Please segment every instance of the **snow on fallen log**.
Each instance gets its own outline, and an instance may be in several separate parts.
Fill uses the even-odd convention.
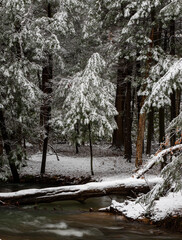
[[[127,179],[117,180],[106,182],[97,182],[89,183],[82,185],[69,186],[61,187],[57,187],[38,189],[33,189],[21,190],[16,192],[4,193],[0,193],[0,201],[6,204],[15,204],[19,205],[24,204],[47,203],[50,202],[68,200],[72,200],[83,201],[88,198],[93,197],[103,196],[109,194],[114,194],[131,195],[133,191],[136,193],[149,191],[149,188],[144,179],[140,179],[128,178]],[[158,180],[156,177],[155,179],[151,179],[150,183],[155,185]]]
[[[139,178],[152,168],[155,164],[162,162],[163,162],[163,157],[171,153],[172,155],[175,151],[182,150],[182,144],[179,144],[174,146],[163,150],[158,153],[157,154],[157,155],[152,157],[146,165],[144,166],[139,170],[137,172],[134,176],[135,178]]]
[[[128,200],[122,203],[117,202],[114,199],[109,207],[99,209],[100,212],[116,212],[123,215],[126,218],[132,220],[143,221],[147,222],[146,220],[148,219],[148,222],[159,223],[164,220],[170,218],[168,217],[174,218],[178,217],[176,216],[182,217],[182,211],[181,213],[182,205],[182,195],[181,191],[175,192],[176,193],[171,192],[166,196],[162,197],[158,200],[156,200],[156,202],[152,210],[149,215],[146,216],[146,210],[147,206],[141,203],[134,201],[130,201]]]

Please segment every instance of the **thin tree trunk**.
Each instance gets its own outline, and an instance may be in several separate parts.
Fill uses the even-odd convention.
[[[128,162],[131,162],[132,149],[131,132],[131,83],[129,80],[127,83],[127,89],[125,105],[125,109],[126,113],[125,118],[125,144],[124,142],[125,150],[124,155]]]
[[[43,76],[42,74],[43,84],[43,92],[47,94],[47,99],[45,100],[44,107],[44,127],[45,135],[43,143],[43,150],[42,161],[41,170],[41,174],[44,174],[45,172],[46,160],[48,144],[49,132],[50,128],[49,123],[50,118],[51,120],[51,108],[50,104],[49,96],[52,92],[52,88],[50,80],[52,79],[52,64],[51,57],[49,57],[49,67],[45,67],[43,70]]]
[[[9,164],[11,171],[13,179],[13,180],[15,183],[19,183],[19,175],[17,169],[17,168],[14,161],[11,156],[11,146],[8,134],[5,123],[4,114],[2,109],[0,109],[0,125],[1,135],[4,143],[4,147],[9,163]]]
[[[163,107],[159,109],[159,144],[160,144],[164,142],[165,140],[165,112]],[[164,168],[166,164],[167,158],[166,156],[163,157],[164,161],[161,164],[161,169],[163,169]],[[165,149],[165,146],[162,144],[162,148]]]
[[[78,121],[75,127],[76,135],[75,144],[76,150],[76,154],[80,153],[79,152],[79,145],[78,141],[79,133],[79,126]]]
[[[147,137],[147,141],[146,154],[149,154],[150,156],[151,152],[151,145],[153,137],[154,129],[154,108],[152,107],[150,112],[148,114],[148,128]]]
[[[90,156],[91,170],[91,175],[94,175],[93,166],[93,156],[92,141],[92,137],[91,128],[91,124],[89,123],[88,127],[89,133],[89,137],[90,151]]]
[[[45,134],[43,145],[42,163],[41,166],[41,175],[43,175],[45,173],[46,161],[47,152],[49,135],[50,128],[49,123],[50,118],[51,120],[51,108],[50,95],[52,92],[52,81],[51,83],[52,77],[52,73],[53,69],[52,62],[52,55],[49,55],[48,58],[48,64],[47,66],[43,68],[42,77],[42,87],[43,93],[47,94],[46,95],[46,98],[44,102],[43,115],[44,126]],[[47,12],[48,17],[51,18],[52,16],[51,5],[52,4],[48,3]]]
[[[159,143],[161,143],[165,141],[165,114],[164,109],[163,107],[159,109]]]

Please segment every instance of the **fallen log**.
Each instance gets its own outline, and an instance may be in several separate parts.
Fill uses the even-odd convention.
[[[56,201],[72,200],[83,201],[89,198],[94,197],[98,197],[106,195],[113,194],[129,195],[135,197],[133,194],[141,193],[145,193],[149,191],[149,187],[143,179],[128,178],[128,179],[106,182],[94,182],[81,185],[69,186],[61,187],[57,187],[38,189],[33,189],[21,190],[16,192],[4,193],[0,193],[0,201],[5,204],[20,205],[30,204],[43,203],[48,203]]]

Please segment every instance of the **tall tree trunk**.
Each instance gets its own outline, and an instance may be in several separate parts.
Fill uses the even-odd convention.
[[[153,137],[154,131],[154,109],[153,106],[148,114],[148,128],[147,137],[147,141],[146,154],[149,154],[150,156],[151,152],[151,145]]]
[[[113,141],[112,145],[118,148],[122,148],[120,147],[124,146],[124,133],[123,135],[124,129],[124,111],[125,95],[126,85],[124,81],[123,66],[122,60],[120,59],[118,64],[117,81],[116,98],[115,102],[115,106],[118,112],[118,115],[114,117],[118,128],[114,130],[113,135]]]
[[[44,127],[45,135],[43,143],[43,150],[42,161],[41,170],[41,174],[44,174],[45,172],[46,160],[48,144],[49,132],[50,128],[49,123],[50,118],[51,120],[51,108],[50,95],[52,92],[52,84],[50,80],[52,79],[52,58],[53,57],[49,56],[49,66],[43,68],[42,78],[43,86],[43,92],[47,95],[45,100],[44,103]]]
[[[135,166],[138,167],[141,165],[142,165],[142,156],[144,141],[145,123],[146,117],[146,113],[142,113],[141,115],[140,113],[138,128],[137,140],[136,147],[136,157]],[[154,23],[155,21],[155,9],[152,9],[151,14],[151,18],[152,24],[154,24],[151,30],[150,39],[151,39],[150,48],[152,49],[154,45],[155,40],[156,26]],[[152,59],[152,55],[150,51],[149,50],[148,57],[146,64],[146,71],[145,78],[147,78],[149,74],[150,67]],[[142,107],[145,101],[146,97],[147,96],[142,96],[140,107]],[[146,87],[146,85],[144,85],[143,88],[144,90]]]
[[[49,55],[48,58],[48,65],[43,68],[42,77],[42,90],[43,92],[46,96],[44,103],[43,110],[43,116],[45,135],[43,145],[42,163],[41,166],[41,174],[42,176],[45,172],[46,160],[48,144],[49,132],[50,128],[49,123],[50,118],[51,120],[51,105],[50,96],[52,92],[52,84],[51,79],[52,81],[53,64],[52,55]],[[48,3],[47,12],[48,17],[51,18],[52,16],[51,5],[52,4]]]
[[[175,55],[175,20],[171,20],[170,23],[170,52],[171,55]],[[176,93],[174,89],[173,92],[170,96],[171,102],[171,122],[176,116]],[[176,137],[175,132],[172,132],[171,135],[170,139],[171,145],[171,146],[175,145]]]
[[[88,126],[89,134],[89,138],[90,152],[90,156],[91,170],[91,175],[94,175],[93,166],[93,156],[92,141],[92,134],[91,129],[91,125],[90,122]]]
[[[129,81],[127,81],[127,89],[125,105],[125,113],[126,111],[125,118],[125,144],[124,142],[125,149],[124,153],[125,157],[129,163],[130,162],[131,162],[132,149],[131,132],[131,122],[132,124],[131,117],[131,82]]]
[[[19,183],[19,175],[17,169],[17,168],[14,161],[11,156],[11,145],[10,141],[6,127],[4,116],[3,110],[1,108],[0,111],[0,127],[2,139],[3,139],[4,147],[9,163],[9,164],[11,171],[13,179],[13,180],[15,183]]]

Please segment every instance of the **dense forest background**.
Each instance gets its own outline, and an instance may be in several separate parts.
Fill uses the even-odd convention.
[[[138,168],[142,163],[142,156],[144,152],[149,155],[153,152],[152,144],[159,147],[159,151],[173,146],[180,145],[182,137],[181,132],[182,123],[181,100],[182,76],[182,0],[84,0],[0,0],[0,86],[0,165],[1,169],[8,164],[15,182],[19,182],[19,175],[18,170],[26,156],[26,145],[27,141],[38,146],[43,153],[42,158],[41,174],[45,173],[47,146],[59,142],[69,142],[75,145],[75,151],[79,152],[79,146],[83,144],[89,144],[92,159],[92,144],[106,142],[122,151],[127,161],[131,161],[132,154],[137,157],[134,165]],[[170,159],[165,156],[162,162],[162,169]]]

